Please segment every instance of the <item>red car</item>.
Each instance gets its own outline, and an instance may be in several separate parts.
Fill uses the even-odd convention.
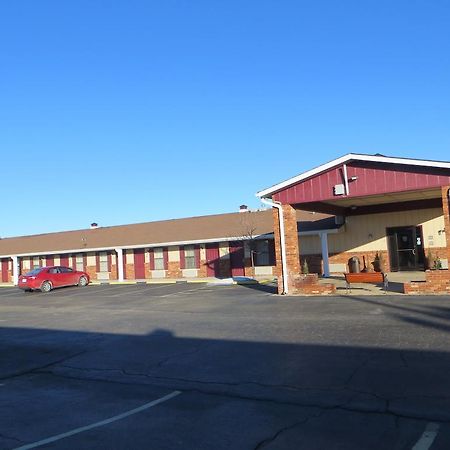
[[[82,271],[75,271],[70,268],[62,266],[50,266],[34,269],[26,274],[19,276],[18,287],[26,291],[36,290],[40,290],[43,292],[48,292],[55,288],[74,285],[83,286],[87,286],[90,281],[89,275]]]

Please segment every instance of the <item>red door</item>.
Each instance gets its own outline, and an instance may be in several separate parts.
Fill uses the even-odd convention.
[[[217,243],[211,244],[206,244],[207,276],[210,277],[220,277],[220,264],[219,251],[219,247]]]
[[[68,255],[61,255],[60,258],[60,265],[62,266],[69,267],[69,260]]]
[[[244,276],[245,272],[244,271],[244,246],[243,242],[229,242],[230,259],[231,277],[240,276]]]
[[[2,278],[2,282],[8,282],[8,259],[2,259],[1,262],[1,268]]]
[[[134,263],[135,279],[145,279],[145,256],[144,249],[135,249],[134,252]]]

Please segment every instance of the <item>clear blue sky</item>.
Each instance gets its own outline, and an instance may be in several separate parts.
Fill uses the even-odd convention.
[[[165,1],[26,0],[0,3],[0,116],[1,206],[0,237],[84,228],[94,221],[103,226],[235,211],[243,202],[253,208],[260,206],[253,193],[348,152],[371,153],[450,161],[450,3],[446,0],[260,1],[206,0]]]

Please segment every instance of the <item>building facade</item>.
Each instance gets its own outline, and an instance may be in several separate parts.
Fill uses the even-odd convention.
[[[19,275],[35,268],[54,265],[66,266],[87,272],[92,280],[107,281],[182,279],[212,277],[217,278],[240,277],[272,277],[275,272],[275,251],[271,210],[249,211],[244,208],[242,212],[109,227],[94,226],[88,229],[56,233],[0,239],[0,282],[17,282]],[[329,216],[302,212],[297,219],[310,226],[316,222],[318,228],[329,225]]]
[[[445,162],[389,157],[377,155],[349,154],[257,193],[263,202],[274,208],[275,245],[280,293],[301,293],[305,291],[304,280],[300,275],[302,259],[320,260],[325,277],[334,272],[348,272],[349,258],[357,258],[361,270],[404,271],[422,271],[430,269],[440,269],[439,273],[427,273],[427,280],[424,284],[405,285],[405,293],[435,291],[437,283],[441,291],[448,291],[450,287],[448,281],[448,271],[450,232],[448,209],[450,178],[450,163]],[[341,226],[337,233],[311,237],[299,237],[296,229],[295,214],[300,210],[333,214]]]

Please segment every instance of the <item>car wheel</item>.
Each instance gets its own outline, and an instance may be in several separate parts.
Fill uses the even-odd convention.
[[[42,292],[47,292],[51,291],[52,287],[51,283],[48,281],[44,281],[41,286],[40,289]]]
[[[85,276],[81,276],[78,282],[78,286],[79,286],[83,287],[88,285],[88,281],[86,277]]]

